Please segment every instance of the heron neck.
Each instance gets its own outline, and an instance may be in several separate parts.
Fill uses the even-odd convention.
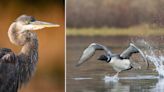
[[[30,41],[25,43],[20,52],[18,56],[19,58],[19,72],[20,72],[19,79],[20,85],[19,83],[20,88],[22,84],[27,83],[33,74],[35,70],[36,67],[35,67],[37,63],[38,59],[38,41],[37,39],[32,37]],[[26,64],[26,68],[24,68],[25,66]]]
[[[30,41],[25,43],[22,48],[20,52],[22,54],[29,56],[36,54],[37,54],[38,48],[38,41],[35,37],[35,40],[33,37]]]

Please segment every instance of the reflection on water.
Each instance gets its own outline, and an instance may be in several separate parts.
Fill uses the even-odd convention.
[[[137,80],[150,79],[156,79],[161,78],[159,76],[155,76],[149,75],[143,76],[137,75],[139,76],[131,77],[121,77],[109,76],[105,76],[103,80],[106,82],[104,83],[113,82],[118,82],[120,80]]]
[[[164,79],[159,79],[154,88],[151,89],[151,92],[164,92]]]
[[[80,86],[80,90],[78,86],[76,89],[75,87],[73,92],[146,92],[144,91],[149,92],[149,91],[152,92],[163,92],[164,90],[164,79],[159,78],[161,77],[155,76],[147,75],[145,76],[128,77],[119,77],[119,80],[113,78],[113,75],[112,77],[108,76],[105,76],[105,77],[101,79],[91,78],[81,78],[83,77],[77,78],[72,78],[72,81],[75,80],[74,82],[77,82],[82,85],[77,85]],[[84,86],[83,83],[86,83]],[[87,80],[89,79],[90,81]]]
[[[84,80],[93,79],[91,78],[73,78],[71,79],[78,80]]]
[[[147,76],[143,76],[143,79],[137,79],[137,76],[136,79],[126,79],[120,78],[120,80],[116,82],[103,80],[99,80],[91,79],[89,82],[87,79],[81,80],[77,80],[73,82],[77,82],[82,85],[78,85],[77,86],[73,88],[71,92],[163,92],[164,90],[164,79],[159,79],[161,78],[154,77],[154,79],[149,79],[145,80],[145,77],[147,77]],[[72,80],[74,80],[73,78]],[[70,92],[69,90],[68,92]]]
[[[105,82],[105,87],[106,89],[107,87],[107,92],[130,92],[130,86],[128,85],[122,85],[121,83],[117,82],[116,83],[110,82],[112,83],[108,82],[109,83]],[[111,87],[113,88],[109,89],[108,88],[108,87],[112,86]]]

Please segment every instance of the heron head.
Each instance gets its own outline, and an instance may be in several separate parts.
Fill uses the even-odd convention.
[[[57,24],[50,23],[41,21],[37,21],[34,17],[25,15],[22,15],[20,16],[16,19],[14,23],[11,24],[8,31],[8,35],[11,42],[14,44],[22,46],[26,43],[32,40],[33,39],[37,39],[37,35],[33,32],[31,31],[41,29],[47,27],[59,27],[59,25]]]
[[[102,55],[96,60],[104,61],[108,63],[109,61],[110,63],[111,57],[106,55]]]
[[[15,24],[16,22],[16,27],[19,31],[20,33],[23,32],[29,31],[42,29],[46,27],[59,27],[60,25],[47,22],[39,21],[37,21],[34,17],[25,15],[22,15],[16,19]]]

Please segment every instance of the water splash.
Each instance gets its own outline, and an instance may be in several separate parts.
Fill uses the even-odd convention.
[[[144,51],[146,57],[148,60],[149,61],[153,63],[156,68],[155,69],[158,73],[160,77],[164,78],[164,57],[161,52],[160,50],[155,50],[149,43],[144,40],[140,41],[140,43],[146,47],[145,53]]]
[[[114,76],[104,75],[106,76],[102,79],[106,82],[104,83],[113,82],[114,82],[114,83],[119,81],[119,80],[118,76]]]

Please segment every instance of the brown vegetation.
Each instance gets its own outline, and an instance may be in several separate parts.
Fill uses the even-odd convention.
[[[127,27],[144,23],[148,24],[152,24],[156,26],[163,26],[164,24],[164,0],[68,0],[67,3],[67,26],[70,27],[114,27]]]

